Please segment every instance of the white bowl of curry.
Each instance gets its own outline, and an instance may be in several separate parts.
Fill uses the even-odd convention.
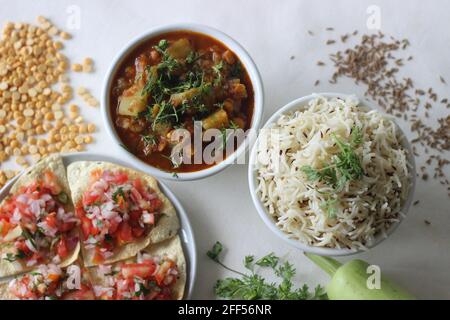
[[[256,65],[243,47],[227,35],[210,27],[194,24],[176,24],[155,28],[137,37],[124,47],[114,60],[105,78],[102,95],[102,114],[107,131],[115,143],[121,146],[123,156],[132,162],[142,170],[163,179],[178,180],[192,180],[201,179],[217,173],[231,164],[240,162],[260,127],[263,111],[263,85]]]

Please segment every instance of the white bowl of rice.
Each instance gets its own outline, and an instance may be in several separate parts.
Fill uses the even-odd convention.
[[[369,103],[352,95],[333,93],[321,93],[300,98],[284,106],[271,117],[261,131],[250,155],[250,164],[248,173],[250,193],[259,214],[267,226],[280,237],[294,246],[306,252],[331,256],[348,255],[367,250],[375,246],[392,234],[406,215],[412,202],[415,185],[415,164],[410,144],[393,118],[379,111]]]

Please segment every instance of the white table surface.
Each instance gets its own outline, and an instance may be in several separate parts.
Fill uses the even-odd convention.
[[[98,98],[106,70],[119,49],[135,36],[154,26],[178,22],[196,22],[218,28],[237,40],[247,49],[259,68],[265,85],[265,120],[276,110],[293,99],[313,92],[328,91],[362,94],[363,90],[349,81],[342,81],[336,85],[327,84],[332,68],[318,68],[315,61],[327,59],[328,54],[337,49],[323,45],[330,36],[325,27],[335,27],[339,35],[356,29],[366,33],[367,9],[372,1],[349,0],[345,1],[265,1],[257,0],[199,1],[75,0],[46,1],[16,0],[12,1],[0,0],[0,22],[11,21],[34,22],[37,15],[47,16],[58,26],[65,29],[68,18],[67,9],[74,5],[81,10],[80,29],[69,30],[75,37],[67,42],[65,52],[72,61],[80,61],[87,56],[94,57],[96,69],[95,74],[77,74],[72,77],[72,85],[86,85]],[[216,240],[221,241],[228,249],[225,255],[226,264],[239,267],[245,254],[263,255],[272,251],[291,260],[297,268],[296,280],[310,284],[327,283],[327,276],[306,259],[300,252],[286,244],[272,233],[259,218],[249,196],[247,180],[247,165],[236,165],[215,176],[201,181],[167,183],[187,209],[197,241],[198,258],[198,277],[193,298],[214,298],[213,287],[216,280],[230,274],[206,258],[205,253]],[[408,217],[391,237],[376,248],[357,256],[381,267],[382,271],[420,298],[450,298],[450,220],[449,199],[444,189],[435,181],[418,181],[415,199],[420,199],[420,204],[411,210]],[[438,94],[444,95],[448,88],[439,82],[439,74],[450,82],[448,59],[450,55],[450,1],[384,1],[378,0],[382,32],[400,37],[408,37],[412,45],[410,52],[416,58],[406,69],[418,85],[427,88],[433,86]],[[95,144],[88,147],[90,151],[117,155],[119,147],[112,144],[101,124],[100,111],[84,106],[83,115],[99,126]],[[447,110],[434,111],[433,118],[442,117]],[[316,79],[322,80],[318,88],[313,85]],[[312,30],[317,36],[310,37],[306,30]],[[401,127],[408,131],[408,124],[400,122]],[[431,222],[430,226],[425,225],[424,218]],[[10,167],[8,163],[1,168]]]

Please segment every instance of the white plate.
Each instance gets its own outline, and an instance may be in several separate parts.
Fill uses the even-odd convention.
[[[195,282],[197,270],[197,255],[195,241],[191,225],[187,214],[178,200],[168,187],[158,180],[159,186],[161,190],[169,199],[177,211],[181,226],[179,233],[186,259],[187,275],[184,299],[190,299]],[[78,161],[105,161],[138,170],[136,166],[111,156],[110,156],[84,152],[82,153],[74,153],[61,155],[65,166]],[[10,180],[0,191],[0,201],[2,201],[8,194],[12,186],[22,173]],[[4,277],[2,281],[12,277]]]

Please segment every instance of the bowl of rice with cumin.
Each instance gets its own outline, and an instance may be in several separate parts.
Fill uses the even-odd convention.
[[[271,230],[290,244],[306,252],[332,256],[347,255],[365,251],[377,245],[391,234],[405,217],[413,199],[415,184],[415,163],[410,144],[393,118],[382,113],[368,103],[351,94],[323,93],[304,97],[287,104],[272,116],[261,131],[250,155],[250,163],[248,175],[251,196],[259,215]]]

